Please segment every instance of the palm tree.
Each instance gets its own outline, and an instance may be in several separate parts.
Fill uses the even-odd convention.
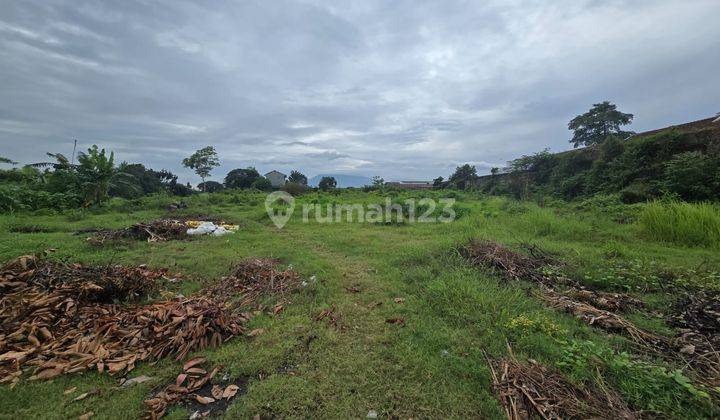
[[[80,180],[81,187],[87,200],[94,204],[99,204],[108,197],[108,192],[110,188],[127,188],[135,191],[138,187],[134,182],[135,178],[133,175],[119,171],[114,164],[114,152],[110,152],[109,156],[106,154],[105,149],[99,150],[96,144],[85,153],[81,151],[78,155],[78,162],[77,169]]]
[[[18,163],[16,162],[11,160],[11,159],[1,156],[0,157],[0,163],[6,163],[8,164],[15,165]]]

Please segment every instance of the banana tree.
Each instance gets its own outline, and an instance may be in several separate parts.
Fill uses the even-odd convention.
[[[80,180],[80,184],[84,195],[87,201],[92,204],[99,204],[108,198],[108,192],[111,188],[119,188],[138,189],[137,185],[134,183],[135,177],[127,173],[121,172],[114,164],[114,151],[107,155],[105,149],[99,150],[97,145],[93,145],[86,153],[82,152],[78,153],[78,162],[77,169]]]

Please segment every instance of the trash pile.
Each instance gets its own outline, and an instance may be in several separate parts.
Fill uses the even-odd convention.
[[[210,221],[188,221],[184,223],[190,228],[186,230],[187,235],[202,235],[211,234],[214,236],[221,236],[233,233],[238,230],[238,226],[230,224],[216,224]]]
[[[537,418],[548,419],[579,418],[596,418],[635,419],[639,416],[632,411],[618,394],[606,387],[588,386],[581,388],[572,384],[562,375],[532,360],[527,363],[520,363],[513,354],[512,349],[508,346],[510,356],[507,360],[493,361],[486,357],[490,367],[493,385],[509,420],[521,420]]]
[[[270,260],[255,260],[240,265],[241,269],[218,286],[190,297],[180,297],[146,305],[117,303],[121,301],[132,302],[157,289],[159,280],[165,277],[166,272],[149,270],[145,267],[97,267],[49,262],[36,257],[27,256],[16,259],[0,269],[0,383],[18,382],[24,367],[34,366],[31,379],[48,379],[63,374],[93,369],[111,374],[125,373],[133,369],[136,362],[171,356],[180,361],[193,351],[218,346],[232,337],[245,333],[244,325],[251,315],[240,312],[240,306],[230,301],[237,294],[243,295],[243,303],[249,303],[262,293],[290,290],[289,280],[296,281],[300,278],[293,270],[278,271]],[[246,267],[256,267],[253,272]]]
[[[115,230],[96,230],[91,232],[95,234],[88,238],[88,242],[97,245],[103,245],[105,241],[123,239],[145,240],[149,242],[161,242],[171,240],[179,240],[188,238],[188,236],[211,234],[216,236],[220,236],[235,232],[239,229],[238,225],[226,223],[216,220],[212,221],[196,220],[168,219],[158,219],[149,222],[137,223],[127,228]],[[79,233],[89,233],[89,231],[82,231]]]
[[[210,382],[219,371],[218,366],[209,371],[202,365],[206,362],[205,358],[197,357],[186,362],[183,367],[183,371],[177,377],[174,383],[167,386],[150,398],[144,401],[147,410],[146,417],[154,420],[163,417],[168,406],[184,402],[200,407],[202,411],[197,410],[197,417],[205,417],[218,414],[228,407],[230,401],[241,391],[242,382],[236,383],[230,383],[226,385],[214,384]]]

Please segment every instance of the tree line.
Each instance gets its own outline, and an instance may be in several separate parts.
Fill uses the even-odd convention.
[[[0,211],[33,210],[44,208],[61,209],[98,206],[113,196],[130,199],[156,193],[164,193],[179,196],[187,196],[197,191],[188,183],[184,184],[178,182],[178,176],[169,171],[146,168],[143,164],[123,162],[116,166],[114,153],[94,145],[85,151],[77,153],[77,162],[60,153],[47,153],[48,160],[0,171]],[[182,161],[183,166],[193,170],[203,180],[196,188],[204,192],[215,192],[227,189],[255,189],[265,191],[273,189],[271,182],[252,167],[234,169],[227,173],[222,183],[208,179],[214,169],[220,165],[219,157],[214,147],[208,146],[198,150]],[[282,188],[293,194],[299,194],[309,189],[307,176],[297,170],[293,170]],[[326,191],[336,188],[338,182],[332,177],[322,177],[318,188]],[[19,165],[16,161],[0,155],[0,163]]]

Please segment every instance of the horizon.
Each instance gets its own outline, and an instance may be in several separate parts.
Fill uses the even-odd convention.
[[[451,2],[432,4],[371,2],[340,4],[333,2],[226,2],[214,7],[186,2],[100,4],[59,0],[51,3],[30,1],[8,4],[0,23],[0,76],[4,79],[0,109],[0,139],[4,155],[23,164],[46,160],[45,152],[71,154],[75,138],[80,152],[95,144],[115,153],[116,162],[141,163],[150,169],[166,169],[178,175],[181,183],[199,184],[199,178],[181,165],[181,160],[203,146],[215,146],[222,163],[207,180],[221,181],[231,169],[255,166],[259,172],[299,170],[310,178],[317,175],[379,176],[392,181],[446,177],[458,166],[469,162],[482,175],[512,159],[549,148],[553,153],[572,149],[567,121],[605,99],[636,118],[627,129],[640,132],[712,117],[717,113],[720,86],[713,80],[720,65],[720,27],[713,22],[720,11],[720,2],[705,0],[679,3],[666,1],[638,4],[630,1],[541,3],[495,2],[480,5]]]

